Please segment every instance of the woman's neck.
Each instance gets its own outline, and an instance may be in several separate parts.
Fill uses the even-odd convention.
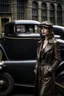
[[[44,41],[48,41],[48,37],[46,35]]]

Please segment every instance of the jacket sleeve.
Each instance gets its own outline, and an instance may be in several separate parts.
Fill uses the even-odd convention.
[[[54,42],[54,46],[53,51],[54,49],[53,53],[54,51],[54,59],[52,65],[49,69],[48,71],[50,71],[52,73],[56,70],[59,65],[61,61],[61,57],[60,48],[59,42],[55,41],[57,42]]]

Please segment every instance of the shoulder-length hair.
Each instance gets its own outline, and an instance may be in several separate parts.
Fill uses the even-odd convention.
[[[48,35],[48,39],[52,39],[54,36],[53,27],[52,29],[48,29],[48,33],[49,31]]]

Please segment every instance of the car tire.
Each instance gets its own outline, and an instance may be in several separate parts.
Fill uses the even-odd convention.
[[[0,96],[7,96],[12,90],[14,86],[14,82],[11,76],[12,75],[10,75],[7,73],[0,73]]]
[[[61,96],[64,96],[64,71],[60,73],[59,73],[56,79],[56,90],[58,94],[61,94]]]

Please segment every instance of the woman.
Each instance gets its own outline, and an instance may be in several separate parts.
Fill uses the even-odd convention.
[[[55,71],[60,63],[61,58],[60,55],[60,48],[59,44],[54,37],[53,31],[53,27],[51,23],[46,21],[45,21],[41,23],[40,26],[41,28],[40,33],[41,41],[38,43],[40,43],[38,48],[37,51],[37,62],[35,68],[36,75],[36,79],[35,82],[36,80],[35,85],[35,92],[34,96],[55,96],[55,77],[54,75]]]

